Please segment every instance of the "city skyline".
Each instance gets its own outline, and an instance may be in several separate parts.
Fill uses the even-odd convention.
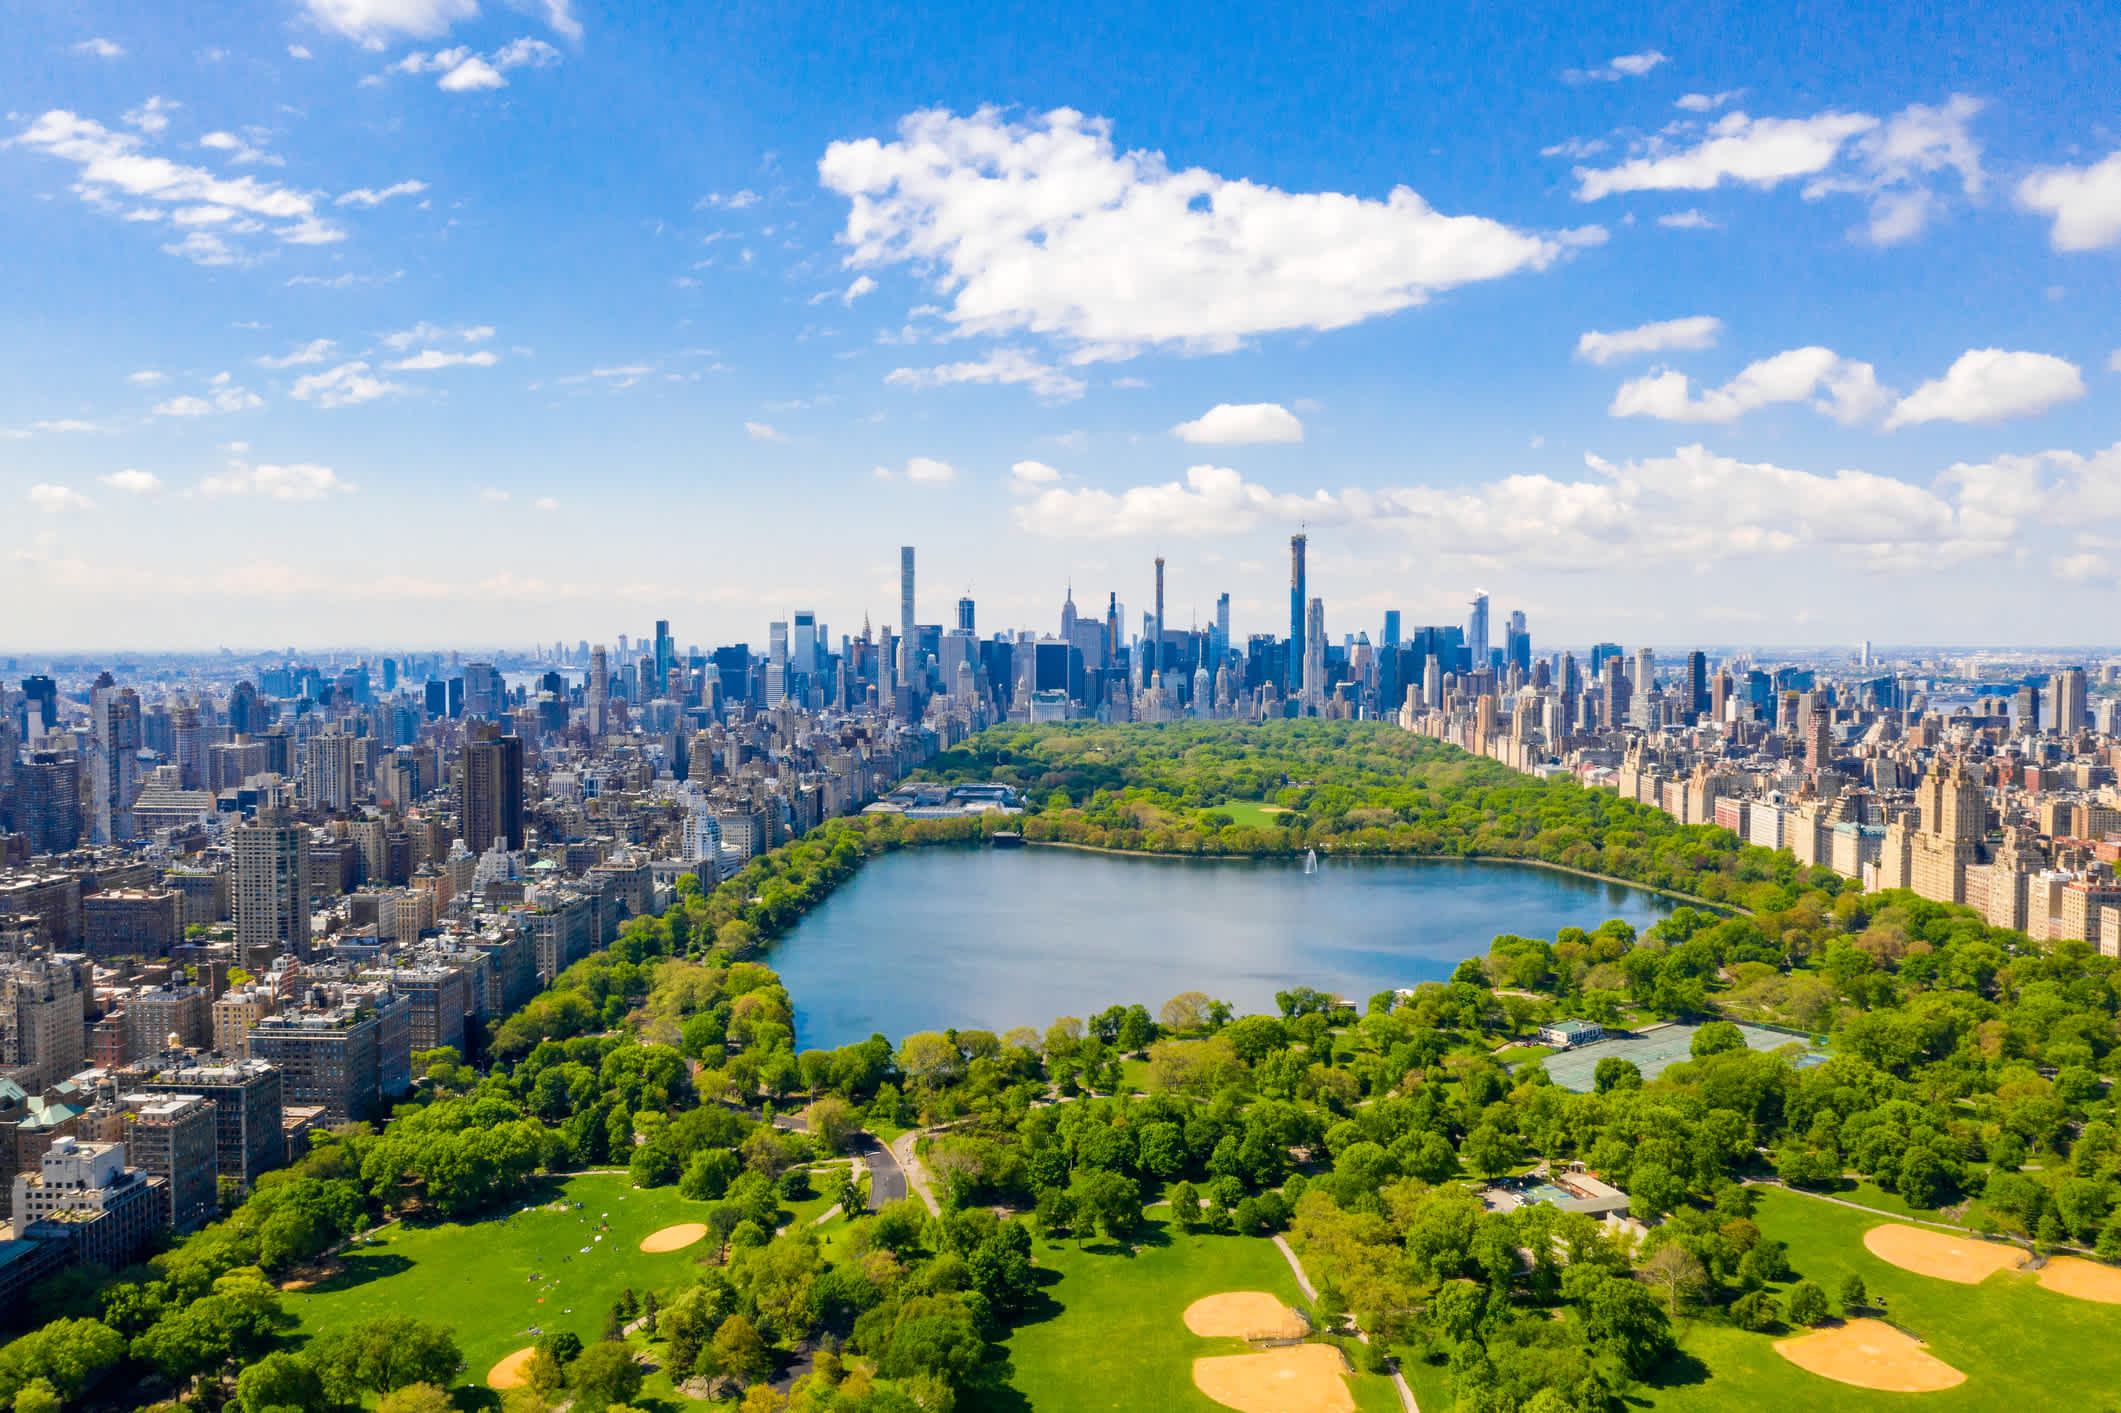
[[[549,1],[261,0],[204,13],[138,14],[108,4],[18,15],[0,157],[8,187],[0,459],[10,651],[581,639],[637,614],[693,621],[702,640],[740,641],[799,604],[834,623],[893,617],[892,545],[922,544],[931,623],[967,594],[997,623],[1038,624],[1070,581],[1146,603],[1144,564],[1165,555],[1170,619],[1206,622],[1229,591],[1235,634],[1282,629],[1280,545],[1302,531],[1330,635],[1400,609],[1410,621],[1455,622],[1476,585],[1572,642],[1614,632],[1663,644],[2006,643],[2114,608],[2121,512],[2120,131],[2073,99],[2121,84],[2121,57],[2023,11],[1965,5],[1838,17],[1826,46],[1796,17],[1764,17],[1734,49],[1711,16],[1625,20],[1570,10],[1504,33],[1480,21],[1417,15],[1363,26],[1267,11],[1198,33],[1132,8],[1012,21],[1008,46],[975,22],[793,8],[667,24]]]

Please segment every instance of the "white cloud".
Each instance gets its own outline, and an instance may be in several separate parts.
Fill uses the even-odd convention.
[[[215,414],[240,412],[263,406],[263,399],[239,386],[227,385],[223,376],[215,380],[218,385],[204,397],[186,395],[164,401],[153,408],[155,415],[190,418]]]
[[[469,343],[483,342],[494,337],[495,329],[488,325],[445,327],[422,320],[410,328],[383,335],[381,342],[391,349],[402,352],[416,346],[456,339]]]
[[[393,394],[409,391],[408,387],[372,376],[368,362],[357,360],[341,364],[323,373],[308,375],[297,380],[290,392],[298,400],[314,402],[321,408],[336,408],[360,404]]]
[[[2108,580],[2114,577],[2113,566],[2104,556],[2090,551],[2062,558],[2053,566],[2056,576],[2066,581],[2076,583],[2088,583]]]
[[[125,49],[115,42],[103,37],[91,37],[72,46],[72,53],[108,60],[124,57],[126,53]]]
[[[1027,459],[1014,463],[1010,469],[1012,489],[1022,492],[1036,490],[1040,487],[1054,483],[1061,479],[1061,473],[1057,469],[1039,461]]]
[[[1701,230],[1720,228],[1716,222],[1699,210],[1691,209],[1660,215],[1656,220],[1660,226],[1672,229]]]
[[[427,190],[429,186],[422,180],[405,180],[381,189],[359,188],[345,192],[336,198],[334,204],[339,206],[354,205],[366,208],[372,208],[398,196],[416,195]]]
[[[155,474],[131,468],[126,469],[98,478],[102,483],[124,493],[139,496],[148,496],[161,492],[164,483]]]
[[[74,190],[92,207],[130,220],[145,215],[158,220],[168,210],[182,211],[190,223],[213,222],[240,236],[268,229],[287,244],[315,244],[343,239],[342,231],[317,218],[312,195],[250,176],[233,179],[143,152],[138,135],[117,132],[63,109],[40,114],[14,141],[19,145],[74,163],[79,170]],[[238,259],[235,249],[214,232],[193,228],[185,238],[162,247],[203,264],[230,264]],[[123,209],[124,200],[166,204]]]
[[[98,432],[104,429],[90,420],[70,419],[42,420],[32,424],[32,431],[48,433]]]
[[[1067,401],[1080,397],[1086,389],[1084,381],[1040,361],[1020,348],[995,349],[986,358],[926,368],[897,368],[886,376],[887,383],[918,388],[964,383],[1029,385],[1038,396],[1052,401]]]
[[[2018,184],[2016,196],[2019,205],[2052,218],[2051,242],[2058,251],[2084,251],[2098,249],[2121,242],[2121,148],[2100,162],[2084,167],[2062,165],[2038,169]]]
[[[781,433],[768,424],[748,420],[744,425],[747,435],[754,440],[774,442],[786,440]]]
[[[143,369],[128,375],[127,381],[139,386],[151,386],[166,381],[167,375],[157,370],[149,369]]]
[[[159,96],[150,96],[143,104],[122,114],[123,122],[150,136],[160,134],[170,126],[169,114],[182,105]]]
[[[1172,427],[1173,434],[1190,443],[1226,445],[1299,442],[1303,440],[1303,425],[1295,415],[1277,403],[1219,404],[1197,419]]]
[[[48,514],[53,514],[71,511],[85,511],[94,509],[94,503],[84,495],[69,487],[48,483],[37,483],[28,488],[27,497],[38,510]]]
[[[553,512],[559,509],[559,501],[554,497],[547,496],[538,498],[532,503],[535,509],[542,512]]]
[[[1962,423],[1984,423],[2035,415],[2085,395],[2085,386],[2078,366],[2052,355],[1991,349],[1969,350],[1958,358],[1942,378],[1927,381],[1897,404],[1886,424],[1888,428],[1941,420]]]
[[[305,46],[298,44],[291,44],[287,46],[287,55],[297,60],[308,60],[313,57],[311,51]]]
[[[944,484],[953,481],[956,475],[955,469],[948,462],[926,457],[914,457],[909,460],[905,473],[908,480],[919,483]]]
[[[1713,316],[1693,316],[1645,324],[1632,329],[1613,332],[1589,331],[1580,336],[1575,351],[1577,357],[1601,366],[1623,357],[1675,349],[1696,350],[1713,347],[1723,326],[1721,320]]]
[[[1572,83],[1595,82],[1613,82],[1628,78],[1643,77],[1670,60],[1668,56],[1654,49],[1615,57],[1605,65],[1589,69],[1573,69],[1565,72],[1564,79]]]
[[[440,79],[437,86],[444,91],[456,93],[489,90],[507,86],[507,81],[495,67],[482,57],[472,56],[453,68]]]
[[[453,24],[477,16],[477,0],[302,0],[315,22],[371,49],[379,49],[392,37],[432,38],[447,32]]]
[[[1810,400],[1816,409],[1844,423],[1860,422],[1877,413],[1890,399],[1890,391],[1879,386],[1871,364],[1844,359],[1829,349],[1815,346],[1787,351],[1749,365],[1722,388],[1704,389],[1693,398],[1686,374],[1664,369],[1622,384],[1608,410],[1613,417],[1644,416],[1675,422],[1727,422],[1764,405]]]
[[[412,357],[385,365],[391,371],[429,371],[458,366],[491,367],[499,361],[498,355],[488,351],[469,353],[450,352],[429,348]]]
[[[1340,522],[1347,518],[1342,504],[1321,490],[1315,498],[1276,495],[1259,486],[1245,482],[1236,470],[1208,465],[1188,467],[1184,481],[1131,488],[1117,495],[1101,489],[1049,489],[1015,511],[1019,526],[1033,533],[1058,537],[1095,538],[1156,535],[1194,536],[1247,533],[1270,521]]]
[[[203,478],[198,487],[199,493],[209,498],[250,496],[286,502],[305,502],[325,499],[335,494],[350,494],[355,488],[338,477],[332,468],[308,463],[285,465],[251,465],[240,460],[231,460],[228,471]]]
[[[200,147],[225,153],[231,161],[239,165],[256,164],[284,166],[284,158],[266,151],[254,142],[225,131],[214,131],[204,135],[197,141]],[[252,130],[255,134],[263,130]]]
[[[843,304],[849,306],[856,300],[877,289],[877,281],[866,275],[856,277],[840,297]]]
[[[1985,184],[1979,148],[1968,127],[1985,105],[1969,97],[1954,94],[1942,107],[1912,105],[1855,143],[1857,167],[1853,172],[1821,177],[1805,187],[1807,200],[1834,193],[1866,194],[1872,199],[1869,220],[1860,235],[1873,245],[1897,245],[1920,233],[1941,204],[1926,178],[1948,170],[1955,172],[1966,196],[1979,196]]]
[[[332,339],[319,338],[284,355],[276,357],[266,356],[255,360],[260,366],[270,369],[280,369],[321,363],[330,355],[336,346]]]
[[[1578,201],[1592,201],[1616,193],[1646,190],[1712,190],[1727,181],[1764,188],[1826,170],[1836,159],[1849,139],[1876,129],[1879,120],[1866,114],[1829,112],[1805,119],[1751,118],[1742,112],[1731,112],[1709,127],[1707,137],[1696,146],[1674,151],[1659,140],[1648,153],[1610,169],[1576,169]]]
[[[821,181],[852,202],[841,238],[856,268],[908,262],[925,271],[951,302],[943,314],[961,334],[1038,333],[1074,343],[1077,361],[1125,357],[1152,345],[1225,352],[1254,335],[1280,330],[1337,328],[1421,303],[1436,291],[1549,265],[1563,254],[1564,242],[1479,217],[1442,215],[1404,186],[1382,202],[1334,193],[1291,193],[1195,168],[1173,171],[1159,153],[1115,150],[1109,122],[1062,108],[1019,124],[985,108],[968,117],[930,109],[902,119],[896,141],[834,141],[819,164]]]
[[[509,502],[511,495],[509,491],[502,489],[489,487],[481,491],[481,500],[490,504],[499,504]]]
[[[571,0],[543,0],[543,7],[548,25],[556,32],[571,40],[581,40],[584,29],[572,12]]]
[[[733,193],[727,194],[718,192],[710,193],[698,204],[703,207],[733,210],[741,210],[757,204],[762,199],[757,193],[749,189],[741,189]],[[727,237],[731,233],[717,233],[709,238],[710,243],[713,239]]]
[[[2121,349],[2117,349],[2110,357],[2107,366],[2110,371],[2121,372]]]
[[[1734,90],[1714,94],[1690,93],[1684,95],[1675,101],[1675,106],[1687,111],[1699,113],[1713,111],[1740,96],[1740,91]]]

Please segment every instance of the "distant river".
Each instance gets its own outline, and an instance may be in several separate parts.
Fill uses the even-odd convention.
[[[1301,860],[1178,860],[1034,847],[1015,850],[925,847],[878,857],[775,944],[767,957],[794,997],[799,1047],[835,1047],[881,1031],[895,1042],[912,1032],[947,1028],[1002,1030],[1140,1001],[1152,1011],[1180,991],[1201,990],[1246,1012],[1272,1011],[1274,992],[1302,984],[1345,995],[1360,1005],[1378,991],[1447,977],[1461,959],[1484,953],[1495,934],[1553,938],[1563,926],[1593,927],[1614,916],[1644,928],[1676,905],[1647,891],[1532,867],[1435,859],[1321,861],[1317,875],[1305,876]]]

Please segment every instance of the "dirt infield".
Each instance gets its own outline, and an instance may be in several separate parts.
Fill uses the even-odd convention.
[[[1356,1405],[1344,1379],[1349,1367],[1338,1349],[1325,1344],[1299,1344],[1257,1353],[1196,1359],[1192,1370],[1196,1386],[1212,1400],[1243,1413],[1353,1413]]]
[[[2121,1304],[2121,1270],[2077,1257],[2059,1256],[2050,1259],[2036,1274],[2041,1285],[2045,1288],[2068,1296],[2102,1303]]]
[[[2019,1248],[1897,1223],[1875,1227],[1865,1233],[1864,1244],[1875,1256],[1915,1273],[1965,1284],[1977,1284],[1998,1271],[2016,1270],[2028,1258]]]
[[[707,1229],[703,1223],[692,1222],[670,1226],[653,1233],[641,1241],[639,1249],[646,1253],[663,1253],[679,1250],[696,1242],[705,1236]]]
[[[486,1379],[486,1384],[491,1389],[504,1390],[522,1386],[524,1379],[523,1370],[535,1352],[535,1345],[514,1352],[492,1367]]]
[[[1856,1386],[1891,1392],[1929,1392],[1952,1388],[1964,1382],[1966,1375],[1929,1354],[1920,1341],[1881,1321],[1860,1319],[1773,1344],[1776,1352],[1795,1365],[1821,1377]]]
[[[1269,1293],[1255,1291],[1238,1291],[1207,1296],[1193,1303],[1184,1313],[1184,1323],[1193,1334],[1204,1337],[1234,1337],[1252,1340],[1279,1339],[1301,1339],[1310,1332],[1307,1322]]]

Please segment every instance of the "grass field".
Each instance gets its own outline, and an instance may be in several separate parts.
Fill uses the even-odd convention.
[[[287,1293],[286,1306],[306,1335],[387,1315],[408,1314],[452,1327],[467,1364],[461,1381],[479,1387],[493,1363],[534,1340],[526,1329],[571,1330],[587,1344],[601,1337],[607,1310],[628,1286],[638,1294],[677,1284],[705,1250],[704,1245],[652,1256],[637,1249],[645,1235],[680,1222],[700,1220],[707,1204],[682,1199],[672,1187],[638,1192],[624,1174],[580,1176],[542,1185],[536,1210],[524,1215],[527,1198],[500,1218],[465,1224],[386,1228],[372,1244],[347,1252],[344,1272],[308,1290]],[[581,1204],[581,1210],[548,1211],[555,1200]]]
[[[2033,1277],[2003,1273],[1973,1287],[1918,1275],[1871,1255],[1861,1242],[1865,1231],[1892,1220],[1776,1189],[1762,1189],[1757,1221],[1767,1236],[1787,1242],[1796,1278],[1816,1280],[1833,1297],[1846,1274],[1860,1274],[1875,1300],[1882,1296],[1891,1321],[1928,1342],[1928,1352],[1968,1376],[1957,1388],[1920,1394],[1869,1391],[1821,1378],[1794,1367],[1771,1347],[1793,1332],[1747,1333],[1722,1324],[1682,1322],[1681,1356],[1630,1405],[1670,1413],[1721,1413],[1752,1408],[1879,1410],[2029,1409],[2046,1407],[2109,1408],[2121,1380],[2121,1309],[2043,1290]],[[1422,1408],[1449,1408],[1448,1380],[1442,1369],[1408,1364],[1408,1374]]]
[[[1241,1290],[1266,1290],[1294,1307],[1304,1304],[1287,1265],[1272,1243],[1263,1239],[1176,1232],[1152,1215],[1138,1239],[1140,1250],[1097,1240],[1078,1252],[1073,1242],[1035,1242],[1035,1258],[1045,1281],[1042,1301],[1005,1341],[1014,1397],[988,1404],[986,1413],[1022,1408],[1042,1413],[1081,1413],[1144,1410],[1207,1413],[1222,1407],[1195,1388],[1190,1374],[1194,1358],[1246,1352],[1242,1340],[1197,1338],[1184,1327],[1184,1309],[1204,1295]],[[1399,1406],[1388,1379],[1358,1374],[1350,1378],[1350,1389],[1364,1413],[1390,1413]]]
[[[1280,807],[1262,802],[1233,802],[1212,807],[1231,816],[1236,827],[1271,829],[1278,827],[1278,817],[1288,812]]]

